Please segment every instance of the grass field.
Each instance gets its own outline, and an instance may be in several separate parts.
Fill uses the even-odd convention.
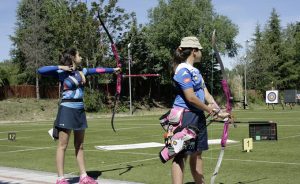
[[[228,144],[220,170],[215,183],[236,184],[248,183],[271,184],[295,184],[300,182],[300,107],[283,110],[278,106],[276,110],[268,110],[264,108],[253,110],[240,110],[234,111],[235,118],[240,121],[255,121],[272,120],[277,123],[278,133],[278,141],[258,141],[254,142],[254,149],[251,153],[242,152],[242,139],[248,137],[248,124],[238,124],[237,128],[232,127],[229,131],[229,139],[239,141],[239,143],[232,144]],[[171,161],[165,164],[161,164],[158,158],[158,153],[161,148],[151,148],[131,150],[113,151],[106,151],[96,150],[94,146],[105,145],[128,144],[150,142],[157,142],[162,143],[162,136],[163,132],[158,122],[159,115],[152,115],[150,116],[140,116],[116,117],[115,122],[117,133],[115,133],[111,130],[109,118],[89,119],[89,127],[86,132],[85,149],[87,170],[92,174],[99,173],[100,177],[114,179],[140,182],[151,184],[166,184],[171,183],[170,168]],[[54,160],[55,156],[56,142],[52,141],[47,132],[53,122],[45,121],[43,122],[0,123],[0,165],[5,166],[55,172],[55,164]],[[216,163],[220,149],[220,145],[211,145],[209,150],[204,153],[205,169],[205,174],[206,182],[209,183],[210,178]],[[66,173],[70,173],[77,174],[77,167],[74,156],[73,142],[71,139],[66,158],[65,169]],[[209,126],[209,139],[216,139],[220,137],[223,128],[222,124],[216,123]],[[12,131],[16,132],[17,136],[17,141],[7,141],[7,134]],[[193,180],[189,171],[189,167],[186,167],[185,183],[192,183]]]

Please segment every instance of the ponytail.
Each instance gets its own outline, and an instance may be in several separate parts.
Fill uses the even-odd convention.
[[[175,73],[177,67],[180,63],[185,62],[192,52],[194,50],[191,48],[184,48],[178,47],[174,53],[172,68],[174,73]]]
[[[65,50],[64,50],[60,56],[59,57],[59,62],[61,65],[68,66],[72,66],[73,64],[74,61],[75,63],[75,58],[78,51],[76,48],[69,48]],[[81,71],[82,69],[82,67],[78,65],[76,69]]]

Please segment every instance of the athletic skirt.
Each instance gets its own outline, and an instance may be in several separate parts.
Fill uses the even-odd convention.
[[[87,128],[87,123],[85,111],[84,109],[79,109],[71,108],[64,106],[60,105],[59,107],[57,116],[55,122],[55,127],[58,129],[80,130],[83,130]]]
[[[190,125],[196,126],[199,130],[199,134],[198,134],[195,142],[195,146],[192,146],[190,149],[186,150],[188,153],[198,151],[203,151],[208,150],[208,139],[206,123],[206,119],[204,113],[199,112],[185,111],[182,118],[182,126],[185,127],[189,126]]]

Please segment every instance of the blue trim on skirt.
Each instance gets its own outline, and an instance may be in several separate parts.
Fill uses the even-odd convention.
[[[59,129],[79,130],[83,130],[87,128],[87,123],[85,111],[84,109],[77,109],[68,107],[61,105],[59,107],[57,116],[55,122],[55,127]]]
[[[196,140],[194,150],[188,150],[189,152],[202,151],[208,150],[208,137],[207,133],[206,120],[205,116],[203,112],[198,112],[186,111],[183,113],[182,122],[182,127],[186,127],[190,125],[194,125],[195,126],[199,129],[199,133]]]

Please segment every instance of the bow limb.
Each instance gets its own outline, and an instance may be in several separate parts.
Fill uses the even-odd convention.
[[[112,128],[115,133],[116,131],[114,125],[114,120],[116,109],[117,104],[119,100],[121,91],[121,85],[122,75],[123,74],[119,73],[117,75],[116,87],[115,100],[113,104],[112,114],[111,123]],[[116,66],[119,68],[120,68],[122,67],[122,63],[121,65],[119,54],[118,54],[116,46],[111,36],[104,23],[100,17],[100,14],[98,10],[98,14],[97,16],[108,37],[111,43],[111,48],[116,62]]]
[[[212,44],[214,52],[215,57],[218,62],[219,63],[222,75],[222,80],[221,82],[224,94],[225,94],[226,100],[226,110],[230,115],[232,110],[231,97],[232,99],[231,94],[227,80],[227,77],[225,73],[225,69],[217,48],[216,43],[216,32],[214,29],[212,36]],[[230,119],[228,118],[229,119],[225,121],[224,124],[223,132],[221,140],[221,151],[218,158],[217,164],[214,170],[214,172],[211,178],[211,184],[214,184],[215,179],[219,171],[223,158],[227,141],[229,129]]]

